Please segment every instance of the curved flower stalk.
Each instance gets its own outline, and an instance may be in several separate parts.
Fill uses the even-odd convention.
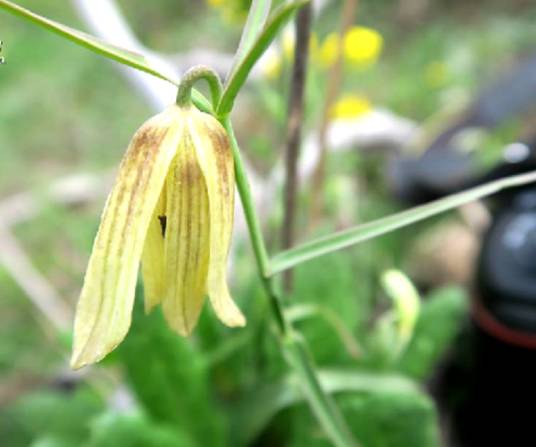
[[[234,204],[234,172],[232,152],[226,132],[215,118],[187,104],[182,106],[173,105],[147,121],[135,134],[122,161],[117,178],[106,204],[91,255],[75,317],[73,350],[71,367],[78,368],[102,359],[122,341],[129,329],[140,260],[145,288],[145,307],[148,312],[160,303],[169,326],[185,337],[195,328],[207,293],[218,318],[229,327],[245,326],[245,319],[230,296],[226,280],[226,264],[232,231]]]

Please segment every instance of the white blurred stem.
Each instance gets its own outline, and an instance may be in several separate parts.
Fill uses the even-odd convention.
[[[70,325],[72,314],[70,310],[54,288],[34,266],[20,245],[10,232],[5,228],[0,228],[0,262],[4,268],[20,286],[32,302],[55,328],[61,331],[67,330]]]

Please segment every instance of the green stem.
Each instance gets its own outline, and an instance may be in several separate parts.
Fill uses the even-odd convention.
[[[233,153],[235,165],[235,175],[237,187],[242,204],[251,240],[255,256],[257,267],[265,290],[268,295],[270,302],[279,330],[282,335],[286,334],[288,330],[279,297],[275,293],[272,281],[269,277],[269,259],[265,245],[259,221],[256,212],[243,162],[237,141],[229,118],[224,116],[221,121],[229,136]]]
[[[203,79],[208,83],[210,90],[213,108],[215,109],[220,100],[222,92],[222,87],[220,79],[216,72],[209,67],[201,65],[190,68],[182,77],[178,89],[176,101],[177,105],[181,106],[185,106],[190,104],[192,100],[192,90],[194,85],[198,80]]]
[[[258,268],[263,278],[269,278],[269,259],[262,234],[260,224],[256,212],[243,162],[237,141],[229,117],[222,117],[221,121],[229,136],[234,158],[236,183],[244,211],[253,247]]]
[[[331,441],[337,447],[358,447],[358,446],[343,417],[330,395],[326,393],[323,389],[309,351],[303,339],[294,333],[284,343],[284,350],[287,360],[295,372],[300,381],[306,399],[313,412]]]
[[[260,225],[255,209],[238,144],[229,117],[220,117],[220,121],[227,131],[229,136],[234,157],[236,182],[245,215],[259,273],[263,287],[270,301],[272,312],[276,321],[285,357],[300,380],[300,384],[314,414],[335,446],[340,447],[352,447],[357,445],[352,436],[341,414],[330,396],[324,392],[319,380],[314,363],[304,342],[294,331],[290,322],[285,316],[283,304],[275,290],[273,280],[269,277],[270,271],[269,261]]]

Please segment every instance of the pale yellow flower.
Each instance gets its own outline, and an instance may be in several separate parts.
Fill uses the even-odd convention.
[[[370,112],[372,107],[370,101],[365,97],[357,95],[345,95],[334,103],[331,108],[330,115],[332,119],[353,119]]]
[[[383,37],[375,30],[369,28],[358,26],[354,26],[345,34],[343,42],[343,52],[345,59],[350,63],[362,67],[370,65],[376,62],[381,52],[383,45]]]
[[[174,105],[147,121],[135,134],[122,161],[116,180],[105,207],[90,259],[75,316],[72,367],[77,368],[99,361],[122,341],[129,329],[140,260],[145,288],[145,305],[147,312],[160,303],[168,324],[181,335],[189,335],[196,325],[206,293],[220,321],[229,326],[244,326],[245,319],[230,297],[226,279],[226,263],[232,231],[234,204],[234,174],[233,159],[226,132],[215,118],[192,107],[179,107]]]

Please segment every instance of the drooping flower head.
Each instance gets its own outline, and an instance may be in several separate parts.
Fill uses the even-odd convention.
[[[146,312],[160,303],[169,326],[182,335],[190,335],[197,322],[207,294],[219,320],[230,327],[243,326],[246,321],[230,296],[226,280],[226,262],[232,233],[234,206],[234,165],[228,137],[224,129],[216,119],[192,106],[173,105],[144,123],[133,137],[122,162],[114,185],[106,204],[90,258],[76,312],[71,367],[78,368],[100,360],[122,341],[129,329],[140,260],[144,283]]]

